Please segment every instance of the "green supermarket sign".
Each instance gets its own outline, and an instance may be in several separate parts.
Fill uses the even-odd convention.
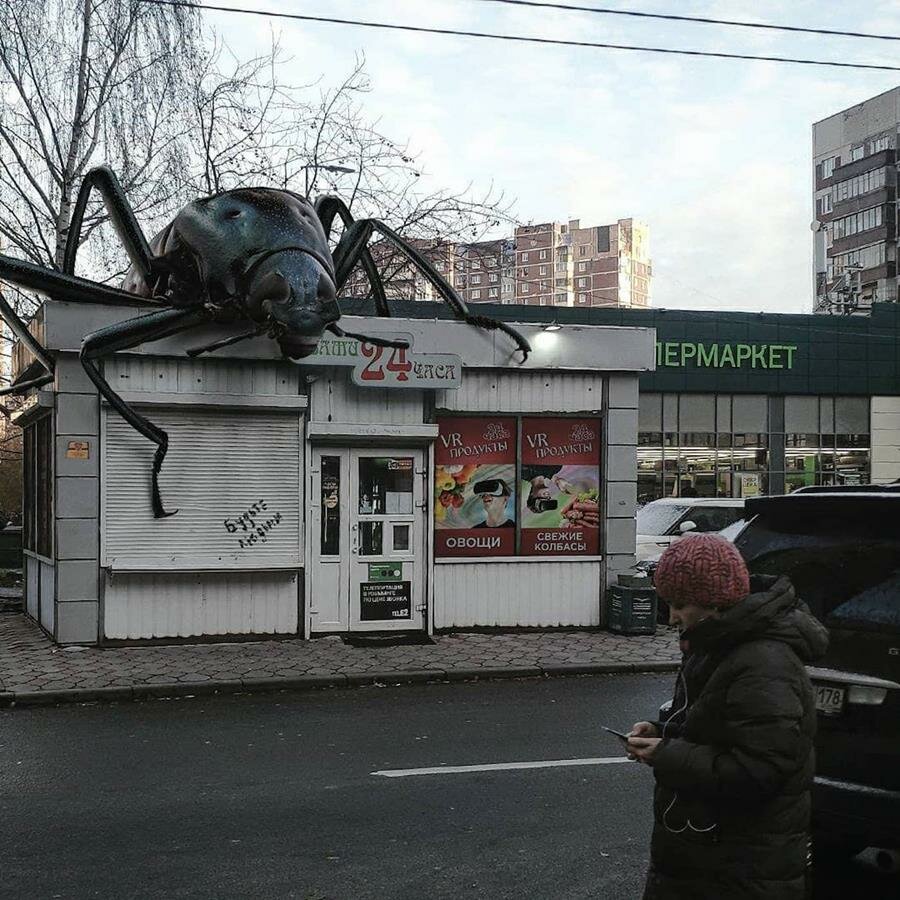
[[[680,342],[662,341],[656,343],[656,355],[657,367],[672,367],[758,369],[772,370],[793,368],[797,345],[775,344],[737,344]]]

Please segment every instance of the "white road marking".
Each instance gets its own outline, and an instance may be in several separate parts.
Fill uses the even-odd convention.
[[[453,766],[443,766],[407,769],[380,770],[369,774],[391,778],[426,775],[443,774],[455,774],[486,771],[493,771],[558,767],[599,765],[631,762],[625,757],[613,757],[611,758],[588,758],[553,760],[545,760],[475,765]]]

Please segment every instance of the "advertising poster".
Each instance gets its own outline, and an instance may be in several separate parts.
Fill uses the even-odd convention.
[[[381,580],[373,582],[364,582],[360,584],[360,621],[380,621],[396,619],[411,619],[412,615],[411,598],[411,583],[407,581],[386,582]]]
[[[516,492],[515,488],[516,422],[512,417],[454,417],[439,419],[439,436],[435,448],[434,512],[435,516],[435,556],[509,556],[515,554]]]
[[[595,419],[545,418],[528,418],[522,420],[521,477],[521,555],[555,556],[594,555],[599,553],[600,444],[599,421]]]

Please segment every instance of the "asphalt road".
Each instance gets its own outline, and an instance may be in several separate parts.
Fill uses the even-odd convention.
[[[0,711],[0,898],[294,897],[303,900],[462,898],[639,898],[650,830],[651,772],[628,761],[588,765],[396,775],[399,770],[623,756],[616,739],[599,731],[599,722],[625,729],[637,718],[651,714],[668,695],[671,676],[646,675],[397,687]],[[857,863],[829,871],[816,898],[823,900],[864,893],[868,900],[897,897],[898,882]]]

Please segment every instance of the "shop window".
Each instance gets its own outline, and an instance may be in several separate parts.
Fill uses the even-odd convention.
[[[49,415],[24,428],[23,455],[24,462],[23,531],[23,548],[44,557],[51,558],[53,554],[53,454],[52,419]]]
[[[663,451],[661,447],[649,447],[645,445],[637,448],[637,501],[639,507],[647,503],[663,496]],[[655,437],[661,438],[661,434],[643,433],[643,438],[651,441]]]
[[[516,550],[516,444],[517,422],[513,417],[447,417],[439,419],[439,439],[435,446],[434,514],[435,518],[435,556],[512,556]]]
[[[439,419],[439,439],[435,449],[435,556],[571,556],[596,555],[599,551],[600,503],[599,499],[600,425],[596,418],[539,417],[482,417],[447,417]],[[521,433],[521,446],[517,446],[516,434]]]
[[[410,547],[410,525],[394,525],[393,529],[392,548],[394,552],[405,551],[409,551]]]
[[[340,498],[341,492],[340,457],[334,456],[323,456],[321,462],[321,486],[320,509],[321,526],[320,535],[320,553],[324,556],[336,556],[340,554]]]
[[[359,515],[407,515],[413,513],[413,484],[414,466],[412,457],[361,457],[359,461]]]
[[[527,417],[522,419],[520,551],[522,555],[596,555],[599,551],[600,504],[599,489],[599,421],[592,419]]]
[[[715,396],[711,394],[692,394],[680,396],[679,401],[679,430],[683,432],[711,432],[715,430]]]
[[[366,520],[359,522],[359,530],[360,534],[359,549],[360,556],[383,556],[383,522],[379,521]]]

